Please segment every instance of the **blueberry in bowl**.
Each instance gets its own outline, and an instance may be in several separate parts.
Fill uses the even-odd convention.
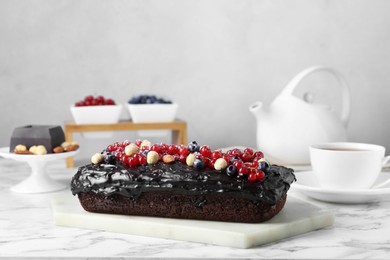
[[[163,122],[171,122],[175,120],[178,108],[178,104],[166,98],[159,97],[155,95],[139,95],[130,98],[127,105],[130,116],[133,122],[138,123]],[[149,131],[138,131],[138,134],[142,136],[164,136],[170,133],[169,131],[163,130],[153,130]]]
[[[156,95],[141,95],[137,96],[133,96],[128,102],[130,104],[172,104],[172,101],[165,99],[161,97],[157,97]]]

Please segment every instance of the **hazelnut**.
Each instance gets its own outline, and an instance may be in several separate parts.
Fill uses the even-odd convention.
[[[34,154],[39,155],[43,155],[47,154],[47,150],[46,150],[45,146],[41,145],[38,145],[35,150]]]
[[[155,151],[149,151],[147,155],[147,163],[150,164],[154,164],[158,162],[159,160],[159,154]]]
[[[102,162],[103,162],[104,158],[104,156],[103,155],[99,153],[95,153],[91,158],[91,162],[94,164],[98,164]]]
[[[173,155],[167,154],[165,155],[164,155],[162,159],[164,163],[168,163],[166,164],[173,163],[175,161],[175,157]]]
[[[150,148],[152,144],[150,141],[145,139],[145,140],[142,141],[140,145],[140,149],[144,148],[142,147],[146,147]]]
[[[139,149],[137,145],[133,143],[130,144],[125,147],[125,154],[130,156],[130,155],[138,153]]]
[[[72,143],[67,142],[63,142],[61,145],[64,149]]]
[[[16,146],[15,145],[14,151],[17,152],[24,152],[28,151],[26,146],[21,144],[20,144]]]
[[[227,167],[227,163],[225,159],[223,158],[219,158],[215,161],[214,166],[215,170],[222,170],[226,168]]]
[[[186,159],[186,164],[189,166],[193,166],[194,162],[196,158],[195,154],[189,154]]]
[[[29,152],[33,153],[31,154],[36,154],[37,147],[38,146],[34,145],[29,148]]]
[[[63,153],[64,152],[64,148],[62,146],[58,146],[54,148],[53,147],[53,152],[56,153]]]
[[[77,144],[70,144],[64,148],[64,150],[69,152],[70,151],[74,151],[78,149],[79,147],[79,145]]]

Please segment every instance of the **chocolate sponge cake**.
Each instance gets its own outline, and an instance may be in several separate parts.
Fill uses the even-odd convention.
[[[142,146],[139,142],[135,144],[116,144],[108,146],[101,154],[94,155],[92,159],[93,163],[80,167],[71,182],[72,194],[77,195],[83,208],[90,212],[180,218],[252,223],[262,222],[270,219],[282,209],[286,201],[288,188],[295,179],[293,170],[282,166],[271,165],[265,161],[261,152],[255,152],[249,148],[242,151],[238,149],[232,149],[224,153],[219,150],[211,151],[208,146],[199,147],[194,141],[189,146],[163,145],[150,144]]]

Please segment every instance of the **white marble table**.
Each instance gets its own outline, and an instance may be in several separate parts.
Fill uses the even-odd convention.
[[[59,193],[33,194],[22,194],[11,192],[9,188],[25,178],[30,171],[26,164],[0,158],[0,257],[47,257],[51,258],[74,257],[85,259],[92,257],[116,257],[136,259],[143,258],[154,259],[191,258],[252,259],[290,259],[341,258],[364,259],[390,259],[390,197],[375,203],[359,205],[344,205],[312,201],[322,206],[333,210],[335,215],[335,224],[330,227],[255,248],[247,249],[241,249],[145,237],[55,226],[53,222],[50,200],[53,195]],[[75,169],[65,169],[65,162],[60,161],[49,165],[50,176],[68,184]],[[302,196],[293,189],[288,193],[295,196]]]

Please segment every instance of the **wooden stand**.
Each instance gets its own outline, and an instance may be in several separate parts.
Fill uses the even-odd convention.
[[[71,142],[73,139],[73,133],[78,132],[89,132],[112,131],[126,131],[149,130],[172,130],[172,143],[177,144],[187,144],[187,122],[180,120],[176,120],[171,122],[145,123],[136,123],[129,121],[120,121],[119,123],[111,124],[77,124],[72,121],[68,121],[64,123],[65,134],[65,138],[67,142]],[[74,160],[72,156],[67,159],[67,167],[69,168],[74,167]]]

